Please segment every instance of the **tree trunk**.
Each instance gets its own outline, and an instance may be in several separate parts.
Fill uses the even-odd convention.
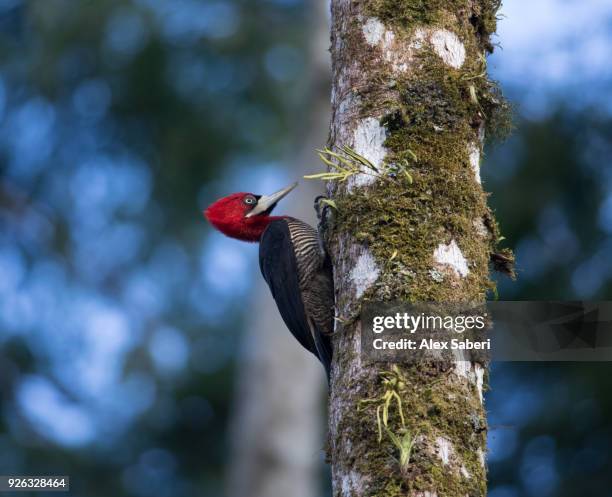
[[[254,298],[250,304],[251,310],[239,364],[234,413],[231,430],[231,463],[228,469],[228,496],[233,497],[316,497],[320,494],[322,461],[321,452],[324,445],[323,424],[325,377],[323,369],[315,357],[300,346],[287,329],[281,318],[265,281],[259,275],[253,291]],[[291,181],[310,171],[313,163],[312,151],[324,141],[330,113],[329,96],[330,71],[328,54],[325,49],[328,42],[327,2],[323,0],[312,0],[310,22],[312,26],[309,50],[309,81],[302,82],[308,94],[308,111],[303,120],[296,122],[295,136],[298,143],[293,149],[288,161],[292,169]],[[282,206],[282,212],[316,224],[313,199],[319,192],[314,184],[304,181]]]
[[[482,396],[487,380],[487,365],[458,360],[454,363],[390,364],[367,362],[360,353],[360,305],[365,301],[483,302],[492,285],[489,279],[489,259],[499,237],[480,182],[479,169],[485,131],[507,126],[506,107],[495,84],[487,78],[485,54],[493,49],[488,38],[495,29],[498,0],[444,2],[437,0],[332,0],[332,113],[330,147],[337,152],[346,145],[376,166],[379,174],[356,162],[361,171],[342,182],[329,182],[328,193],[337,206],[327,232],[327,244],[334,264],[337,312],[329,422],[333,496],[482,496],[486,494],[486,419]],[[376,409],[390,387],[400,395],[406,428],[401,425],[395,401],[389,408],[388,428],[379,443]],[[399,440],[415,442],[408,459],[399,451]],[[391,377],[398,379],[395,387],[389,386]]]

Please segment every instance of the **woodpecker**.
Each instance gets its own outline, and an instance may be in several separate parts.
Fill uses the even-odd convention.
[[[259,242],[259,263],[262,274],[270,289],[284,322],[299,343],[317,357],[323,364],[329,381],[332,355],[331,336],[333,331],[334,303],[332,265],[317,231],[305,222],[289,216],[270,216],[272,211],[280,200],[292,191],[298,185],[295,183],[270,195],[258,195],[243,192],[231,194],[213,203],[204,212],[206,219],[218,230],[229,237],[248,242]]]

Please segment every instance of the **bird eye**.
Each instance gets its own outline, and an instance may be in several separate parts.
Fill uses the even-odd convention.
[[[256,199],[253,197],[246,197],[244,201],[245,204],[250,205],[254,205],[256,203]]]

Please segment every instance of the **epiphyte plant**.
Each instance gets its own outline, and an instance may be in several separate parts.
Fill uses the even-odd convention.
[[[326,147],[323,149],[317,149],[318,156],[324,164],[328,166],[329,171],[304,176],[305,179],[329,181],[337,181],[344,182],[354,175],[361,174],[369,175],[387,181],[393,181],[396,176],[396,171],[402,172],[411,184],[413,179],[407,169],[408,163],[405,159],[402,163],[390,165],[393,167],[387,167],[388,171],[382,171],[380,167],[375,165],[369,160],[349,146],[345,145],[340,148],[340,152],[335,152]],[[416,155],[409,151],[412,158],[416,162]]]

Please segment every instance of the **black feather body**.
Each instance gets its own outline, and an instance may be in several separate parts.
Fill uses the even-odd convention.
[[[318,357],[323,364],[329,379],[332,355],[331,336],[333,332],[334,298],[331,262],[328,255],[322,250],[317,231],[309,225],[297,219],[286,217],[271,222],[260,239],[259,258],[261,271],[272,293],[284,322],[301,345]]]

